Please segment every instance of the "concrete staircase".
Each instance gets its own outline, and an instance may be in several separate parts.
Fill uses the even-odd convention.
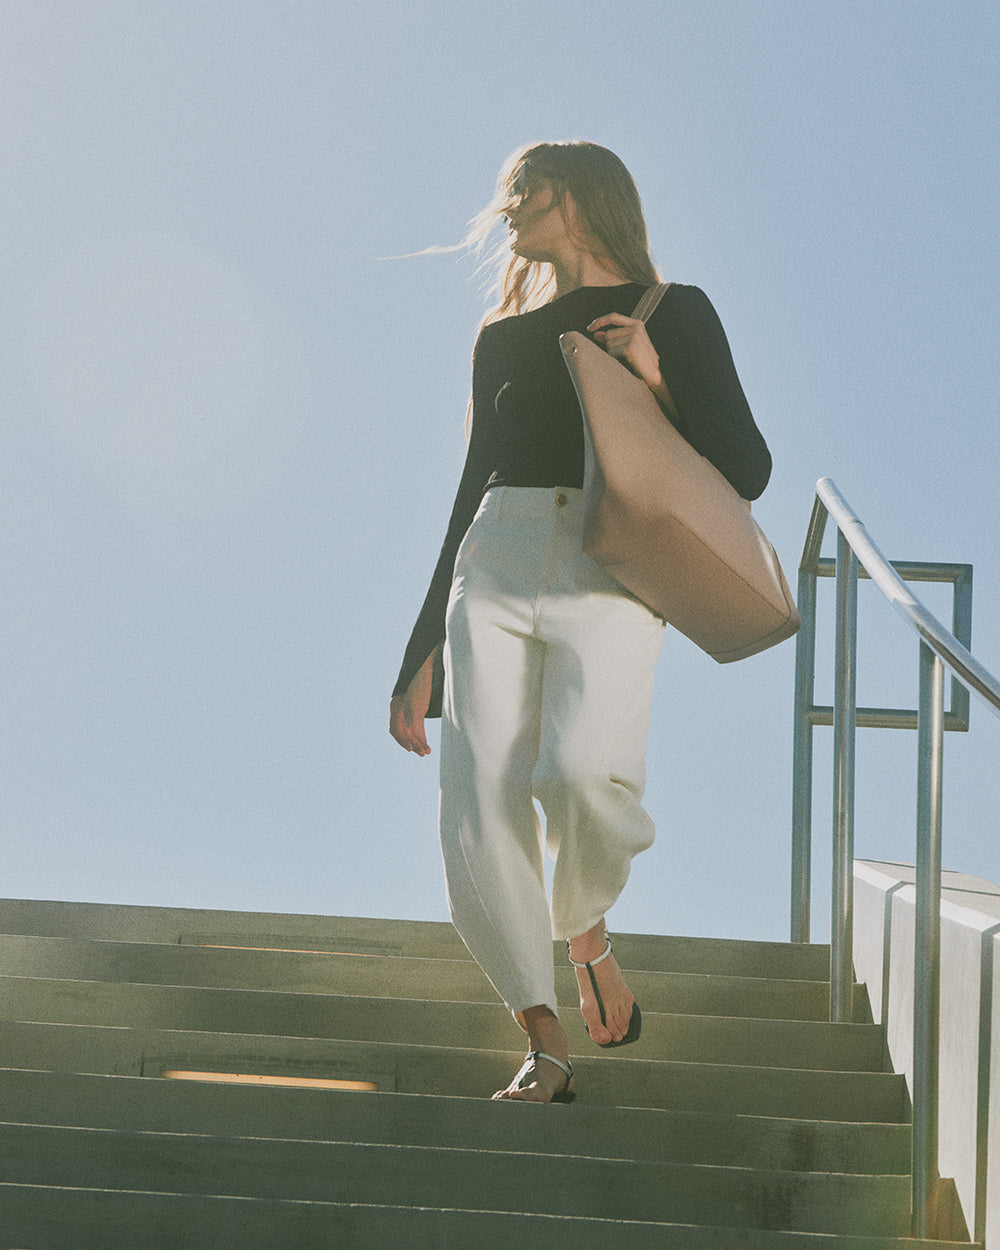
[[[619,935],[614,949],[643,1008],[643,1038],[626,1050],[602,1052],[587,1039],[575,1007],[575,979],[567,967],[558,984],[576,1070],[577,1103],[566,1107],[494,1103],[485,1096],[506,1083],[523,1058],[523,1037],[447,924],[10,901],[0,904],[0,1217],[0,1250],[277,1250],[538,1247],[579,1250],[617,1245],[648,1250],[835,1250],[969,1245],[951,1185],[943,1183],[937,1241],[909,1241],[909,1105],[902,1077],[886,1071],[883,1031],[869,1023],[828,1024],[827,948]],[[231,1073],[304,1082],[301,1086],[165,1078],[164,1072]],[[329,1079],[377,1084],[378,1093],[308,1086]]]

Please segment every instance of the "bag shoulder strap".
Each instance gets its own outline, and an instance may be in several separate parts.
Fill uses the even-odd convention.
[[[632,314],[633,318],[646,321],[657,307],[663,296],[672,284],[668,282],[656,284],[648,288],[644,293]]]

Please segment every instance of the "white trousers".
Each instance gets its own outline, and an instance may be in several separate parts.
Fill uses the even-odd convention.
[[[663,623],[582,551],[582,491],[565,488],[497,488],[488,491],[458,553],[448,610],[441,748],[440,831],[451,917],[464,942],[515,1016],[525,1008],[543,1004],[556,1011],[552,940],[580,935],[596,924],[617,899],[626,882],[632,857],[653,843],[653,823],[641,805],[655,662],[663,641]],[[545,841],[555,862],[550,903],[546,893],[542,833],[534,799],[545,814]]]

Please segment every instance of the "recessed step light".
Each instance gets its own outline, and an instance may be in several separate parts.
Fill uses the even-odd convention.
[[[379,1088],[378,1082],[328,1078],[315,1078],[269,1074],[235,1073],[174,1069],[161,1070],[160,1076],[169,1079],[220,1083],[254,1085],[377,1092]]]

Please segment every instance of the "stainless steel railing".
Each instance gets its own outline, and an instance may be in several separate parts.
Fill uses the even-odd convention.
[[[834,726],[833,859],[831,902],[831,1021],[850,1021],[853,1013],[853,908],[854,768],[856,728],[865,726],[917,728],[918,780],[916,847],[916,928],[914,1014],[912,1205],[915,1236],[928,1236],[928,1214],[937,1178],[938,1138],[938,1079],[943,731],[969,729],[969,690],[975,691],[1000,716],[1000,682],[971,655],[972,568],[968,565],[887,561],[831,479],[820,479],[799,568],[798,607],[803,623],[797,639],[794,722],[791,941],[808,942],[810,925],[812,780],[812,729],[816,724]],[[868,575],[919,636],[919,709],[856,707],[857,579]],[[835,693],[832,707],[814,703],[816,643],[816,590],[818,577],[836,577]],[[906,581],[950,582],[954,586],[953,630],[946,629],[907,588]],[[838,530],[836,560],[819,557],[828,515],[833,518]],[[951,707],[944,709],[944,667],[951,671]]]

